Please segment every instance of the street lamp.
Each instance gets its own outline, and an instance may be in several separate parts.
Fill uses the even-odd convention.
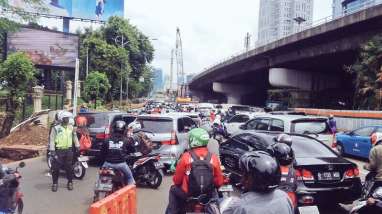
[[[292,20],[296,21],[296,23],[297,23],[299,27],[297,28],[299,28],[298,31],[298,32],[301,31],[301,24],[307,20],[302,17],[297,17]]]

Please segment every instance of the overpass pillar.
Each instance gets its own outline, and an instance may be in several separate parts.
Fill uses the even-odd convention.
[[[253,92],[254,90],[253,88],[248,86],[235,84],[226,83],[214,82],[213,85],[213,91],[215,92],[224,94],[227,98],[227,103],[232,104],[241,104],[241,100],[243,95],[249,94]]]

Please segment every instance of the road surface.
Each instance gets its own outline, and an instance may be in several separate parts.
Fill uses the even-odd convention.
[[[87,213],[88,208],[92,201],[94,184],[97,177],[98,167],[93,165],[87,171],[85,178],[81,181],[74,180],[74,190],[69,192],[66,188],[66,180],[63,175],[60,177],[59,184],[59,189],[57,193],[53,193],[50,189],[51,185],[51,178],[47,173],[47,167],[42,157],[34,159],[26,160],[27,166],[20,170],[23,177],[22,182],[22,192],[24,193],[25,209],[25,214],[43,214],[47,213],[64,214],[83,214]],[[164,213],[168,200],[168,191],[171,184],[171,176],[165,176],[162,185],[156,190],[145,188],[138,188],[137,194],[138,208],[138,213],[143,214]],[[358,164],[361,172],[361,178],[367,173],[362,168],[364,161],[350,159],[354,162]],[[327,213],[342,213],[339,211],[333,212],[324,212]],[[15,166],[14,162],[8,166]]]

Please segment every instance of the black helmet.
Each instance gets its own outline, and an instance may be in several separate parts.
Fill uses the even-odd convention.
[[[124,121],[120,120],[119,120],[115,122],[113,128],[113,132],[116,133],[122,133],[124,132],[126,127],[126,123]]]
[[[271,191],[278,187],[281,177],[280,167],[278,163],[271,155],[264,151],[254,151],[246,153],[240,158],[239,163],[239,167],[242,172],[247,175],[251,176],[253,179],[253,186],[252,188],[254,191],[265,192]]]
[[[272,146],[273,152],[273,154],[277,160],[278,160],[280,165],[285,166],[289,165],[293,162],[294,158],[295,158],[293,149],[288,145],[284,143],[277,143]]]
[[[278,135],[276,140],[277,142],[286,144],[290,146],[292,146],[292,139],[290,135],[286,134],[282,134]]]

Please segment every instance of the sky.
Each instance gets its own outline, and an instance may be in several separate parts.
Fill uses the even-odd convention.
[[[151,38],[158,39],[152,41],[155,51],[155,55],[152,65],[158,68],[162,68],[165,73],[169,74],[170,67],[171,51],[175,46],[176,40],[176,27],[180,28],[183,46],[184,70],[186,74],[202,72],[205,68],[237,53],[244,49],[244,38],[248,31],[252,36],[251,44],[253,45],[257,36],[259,5],[260,0],[187,0],[125,0],[125,17],[129,19],[132,24],[137,26],[142,32]],[[314,20],[318,20],[331,15],[332,9],[332,0],[314,0]]]

